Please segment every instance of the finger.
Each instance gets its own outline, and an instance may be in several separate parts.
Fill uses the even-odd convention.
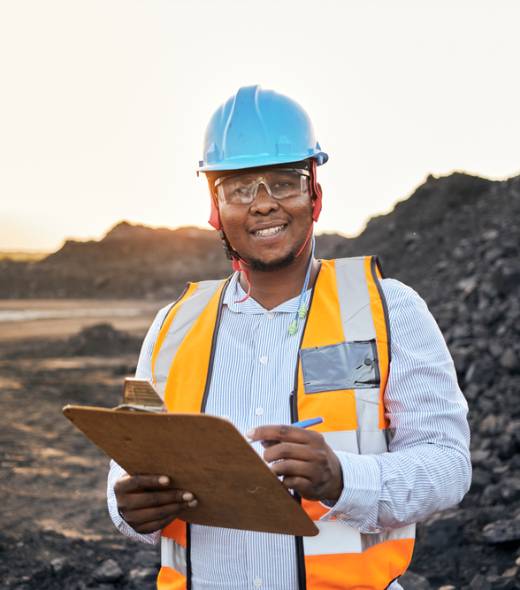
[[[263,452],[263,456],[264,460],[269,463],[275,461],[290,459],[295,459],[303,461],[313,461],[316,457],[316,450],[309,446],[309,445],[283,442],[273,445]]]
[[[261,444],[264,448],[268,448],[275,445],[280,443],[280,441],[278,440],[261,440]]]
[[[298,443],[303,444],[317,441],[324,437],[319,433],[314,431],[287,425],[267,425],[265,426],[260,426],[247,433],[248,438],[252,441],[262,440],[267,441],[277,441]]]
[[[152,491],[148,491],[137,493],[128,493],[121,496],[118,501],[118,506],[120,510],[132,510],[144,508],[149,508],[167,505],[168,504],[188,502],[194,499],[193,493],[187,491],[174,489],[176,490]]]
[[[302,477],[307,479],[311,484],[313,481],[313,476],[315,472],[314,464],[308,462],[293,460],[283,460],[270,466],[271,470],[278,476],[291,477]]]
[[[194,500],[189,503],[180,503],[170,504],[163,506],[133,510],[127,510],[122,513],[126,522],[132,526],[145,524],[145,523],[157,521],[175,517],[182,511],[196,506],[196,502]]]
[[[310,490],[312,489],[309,480],[305,478],[299,477],[285,477],[282,482],[287,489],[292,490],[304,497],[311,499],[317,498],[316,495],[311,493]]]
[[[125,475],[118,479],[114,487],[115,492],[128,493],[138,492],[144,490],[164,489],[172,486],[171,477],[164,475]]]

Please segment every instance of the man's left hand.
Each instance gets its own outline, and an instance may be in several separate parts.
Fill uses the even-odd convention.
[[[278,476],[283,476],[283,482],[284,486],[295,491],[304,498],[311,500],[325,500],[336,502],[343,489],[343,482],[341,464],[333,451],[327,444],[321,433],[287,425],[269,425],[258,427],[247,434],[251,441],[262,441],[263,446],[267,447],[263,455],[265,462],[270,463],[271,470]]]

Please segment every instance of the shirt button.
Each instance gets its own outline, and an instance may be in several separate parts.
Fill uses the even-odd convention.
[[[264,355],[259,358],[259,362],[264,365],[267,364],[268,360],[268,357]]]
[[[257,409],[256,407],[255,414],[258,416],[260,416],[264,414],[264,409],[262,407],[258,407]]]
[[[267,319],[272,320],[274,317],[274,313],[270,311],[267,311],[265,315]]]
[[[260,588],[262,585],[262,579],[257,577],[253,580],[253,584],[255,588]]]

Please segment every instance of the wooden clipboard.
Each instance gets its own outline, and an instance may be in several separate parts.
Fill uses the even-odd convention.
[[[63,408],[64,415],[90,440],[131,474],[166,474],[178,488],[193,492],[198,501],[197,507],[180,512],[179,518],[191,523],[220,527],[303,536],[316,536],[319,530],[297,501],[291,495],[232,423],[218,417],[200,414],[151,413],[68,405]]]

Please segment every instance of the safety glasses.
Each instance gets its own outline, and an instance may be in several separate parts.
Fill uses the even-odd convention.
[[[236,205],[247,205],[253,202],[261,185],[263,185],[270,197],[279,200],[302,195],[309,195],[309,182],[310,174],[308,170],[291,168],[278,168],[267,171],[244,172],[218,178],[214,184],[219,202]]]

